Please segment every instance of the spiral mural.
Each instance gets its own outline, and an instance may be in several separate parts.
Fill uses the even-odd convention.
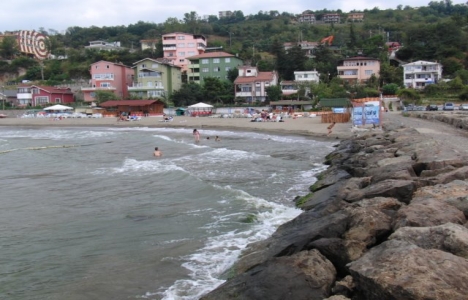
[[[32,55],[36,58],[42,60],[47,58],[49,54],[47,47],[48,37],[45,35],[35,31],[26,30],[18,31],[17,39],[18,45],[21,52],[27,54]]]

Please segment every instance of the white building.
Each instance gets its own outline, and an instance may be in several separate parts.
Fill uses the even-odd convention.
[[[280,85],[283,95],[289,95],[297,93],[301,87],[305,87],[306,93],[310,93],[310,84],[312,83],[319,84],[319,73],[315,70],[311,71],[294,71],[295,81],[281,81]]]
[[[243,99],[246,103],[259,102],[264,102],[267,98],[267,88],[278,84],[278,75],[276,71],[268,72],[259,72],[257,67],[247,66],[238,67],[239,72],[238,76],[234,82],[235,88],[235,98]]]
[[[436,62],[420,61],[415,62],[402,65],[404,72],[404,85],[409,88],[422,89],[427,85],[436,83],[442,79],[442,65]]]

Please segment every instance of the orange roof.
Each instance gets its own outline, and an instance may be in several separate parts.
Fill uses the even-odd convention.
[[[275,73],[276,72],[258,72],[258,75],[256,76],[247,76],[237,77],[234,82],[235,84],[239,84],[250,83],[261,81],[271,81],[274,79]]]

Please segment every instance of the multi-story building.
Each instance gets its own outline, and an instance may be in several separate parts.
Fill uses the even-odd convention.
[[[96,100],[96,91],[111,91],[118,97],[121,99],[125,99],[129,96],[128,87],[132,85],[134,75],[134,71],[132,68],[120,63],[114,63],[106,61],[98,61],[98,62],[91,64],[90,71],[91,76],[90,87],[82,87],[81,89],[85,102],[92,102]]]
[[[314,24],[316,23],[316,19],[315,14],[303,14],[298,17],[298,22],[303,23],[310,24]]]
[[[242,66],[238,68],[239,72],[238,76],[234,82],[235,88],[235,97],[238,99],[243,99],[246,103],[259,102],[264,102],[267,98],[266,89],[271,86],[274,86],[278,84],[278,75],[276,71],[268,72],[259,72],[256,67],[248,66]]]
[[[372,75],[379,77],[380,67],[380,63],[378,59],[366,57],[350,57],[352,58],[347,58],[340,61],[337,68],[338,73],[338,77],[350,83],[360,84],[366,82],[370,79]]]
[[[121,47],[121,46],[120,42],[109,42],[98,40],[96,41],[92,41],[88,43],[90,44],[89,46],[85,46],[86,49],[96,50],[113,51],[123,50],[127,48]]]
[[[132,85],[127,88],[131,96],[142,99],[152,99],[171,96],[174,91],[180,89],[182,82],[180,67],[173,65],[171,61],[163,58],[154,59],[146,58],[134,63],[135,75]]]
[[[335,13],[331,13],[333,14],[324,14],[322,17],[322,21],[325,23],[340,23],[341,19],[339,14]]]
[[[314,52],[317,47],[318,47],[319,43],[317,42],[300,41],[295,43],[287,42],[283,44],[284,46],[285,51],[287,51],[293,47],[296,46],[300,46],[301,48],[305,53],[305,55],[309,57],[313,57]]]
[[[347,17],[347,21],[350,22],[362,22],[364,19],[364,13],[354,12],[353,13],[349,13]]]
[[[202,54],[186,58],[190,61],[188,75],[188,82],[195,82],[199,84],[203,82],[204,78],[211,77],[222,79],[226,79],[229,71],[243,65],[243,61],[234,55],[224,52],[207,52]]]
[[[403,65],[404,75],[404,86],[417,89],[421,89],[430,84],[437,83],[442,77],[442,65],[436,62],[422,61],[416,61],[416,62],[405,64]]]
[[[207,39],[202,35],[197,35],[178,32],[174,33],[166,34],[162,36],[162,42],[163,46],[164,58],[168,59],[172,61],[174,65],[181,67],[182,74],[188,72],[188,67],[189,61],[185,58],[190,57],[204,53],[207,45]]]
[[[280,85],[283,95],[289,95],[297,93],[302,85],[306,89],[306,93],[310,92],[310,88],[309,83],[319,83],[319,73],[315,70],[311,71],[294,71],[295,81],[281,81]]]
[[[19,85],[17,91],[17,96],[16,102],[12,104],[19,107],[40,106],[45,106],[51,104],[65,104],[74,102],[74,95],[70,88],[58,88],[50,86],[26,85]]]

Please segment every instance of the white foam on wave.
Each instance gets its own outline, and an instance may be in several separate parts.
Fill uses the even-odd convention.
[[[251,195],[243,191],[233,189],[228,186],[226,187],[218,187],[234,193],[236,199],[247,202],[247,206],[254,210],[258,211],[255,220],[257,222],[246,230],[235,230],[227,232],[221,235],[210,237],[203,248],[199,250],[195,253],[183,258],[187,261],[181,265],[189,270],[190,279],[177,280],[171,287],[160,293],[165,300],[174,299],[178,299],[191,300],[198,299],[203,295],[212,290],[224,282],[219,276],[235,263],[241,253],[250,243],[266,239],[273,234],[276,229],[282,224],[294,218],[300,214],[301,210],[272,202]],[[220,217],[217,217],[213,223],[207,224],[205,228],[209,231],[214,227],[222,227],[224,222],[231,222],[232,218],[240,215],[236,213]]]
[[[95,175],[100,175],[104,174],[109,175],[117,175],[119,174],[133,176],[144,176],[151,172],[151,174],[158,173],[162,173],[170,171],[181,171],[186,172],[183,168],[175,165],[166,160],[151,160],[139,161],[135,159],[126,158],[121,167],[105,168],[101,168],[91,173]]]
[[[3,138],[25,138],[38,139],[61,140],[76,140],[94,138],[112,137],[116,133],[106,131],[84,130],[73,130],[51,129],[46,130],[42,129],[43,130],[9,130],[0,132]]]

